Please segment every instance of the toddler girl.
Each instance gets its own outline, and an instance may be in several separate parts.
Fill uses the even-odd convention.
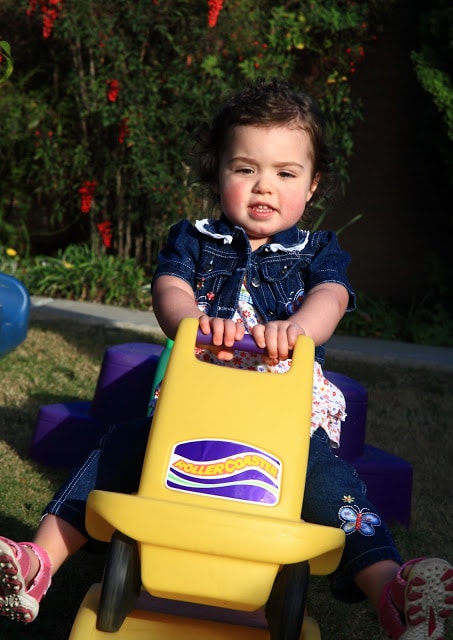
[[[366,496],[366,489],[353,468],[334,454],[345,415],[344,399],[339,391],[323,377],[324,343],[330,338],[345,311],[355,308],[355,297],[346,273],[349,260],[332,232],[299,230],[299,222],[309,227],[313,201],[325,192],[329,179],[330,160],[325,141],[325,125],[321,114],[310,97],[292,91],[284,81],[259,81],[228,99],[209,126],[199,131],[198,171],[201,182],[208,187],[221,212],[220,217],[191,223],[183,221],[172,227],[153,279],[153,307],[161,328],[173,340],[182,318],[197,317],[202,333],[211,333],[214,350],[197,349],[197,356],[227,366],[254,368],[268,372],[283,372],[290,366],[289,353],[301,333],[310,336],[316,342],[310,450],[301,516],[306,521],[342,528],[347,536],[340,565],[329,579],[334,597],[350,603],[367,597],[376,608],[384,631],[392,639],[443,638],[444,621],[453,611],[453,567],[442,558],[418,559],[403,563],[388,528]],[[35,618],[52,576],[66,559],[89,540],[84,524],[86,499],[93,488],[129,493],[137,490],[151,418],[112,427],[99,446],[59,490],[46,509],[32,544],[0,538],[0,614],[28,623]],[[242,357],[230,347],[246,333],[251,333],[258,346],[266,349],[266,357]]]

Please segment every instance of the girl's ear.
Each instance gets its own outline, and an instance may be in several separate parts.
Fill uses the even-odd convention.
[[[317,173],[316,173],[312,181],[309,191],[307,195],[307,201],[308,203],[311,199],[318,186],[320,179],[321,176],[319,172]]]

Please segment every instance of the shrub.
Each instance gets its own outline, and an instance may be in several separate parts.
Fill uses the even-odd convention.
[[[190,170],[185,161],[190,133],[211,112],[223,93],[259,76],[281,76],[316,96],[329,117],[332,142],[339,154],[338,171],[346,179],[346,161],[352,150],[352,126],[360,115],[360,105],[351,99],[350,79],[379,30],[382,15],[389,10],[393,0],[311,0],[303,3],[275,2],[268,0],[202,0],[110,0],[2,0],[0,24],[7,24],[16,67],[13,75],[0,92],[3,136],[0,141],[2,188],[0,196],[0,236],[4,244],[16,247],[21,253],[48,252],[74,242],[86,242],[94,253],[108,252],[123,257],[134,257],[149,270],[170,224],[182,216],[199,216],[199,199],[190,187]]]
[[[151,307],[150,284],[143,267],[138,266],[134,258],[122,258],[111,255],[99,255],[83,244],[69,246],[63,250],[59,249],[55,257],[41,256],[22,258],[12,249],[1,250],[0,270],[18,278],[26,285],[32,295],[102,303],[145,310]]]
[[[453,72],[453,8],[448,0],[434,0],[423,6],[423,1],[418,24],[420,46],[418,51],[413,51],[411,56],[417,79],[423,89],[430,97],[442,124],[443,136],[438,146],[444,159],[447,169],[447,174],[450,178],[450,186],[453,187]]]

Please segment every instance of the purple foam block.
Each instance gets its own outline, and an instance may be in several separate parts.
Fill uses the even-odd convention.
[[[370,500],[374,504],[379,515],[388,523],[399,523],[408,527],[410,524],[412,491],[413,468],[410,463],[399,457],[370,445],[365,445],[364,453],[360,458],[348,461],[355,467],[359,476],[367,486],[367,494]]]
[[[105,352],[93,402],[77,402],[46,405],[40,408],[37,418],[30,448],[30,457],[40,463],[55,467],[72,467],[80,464],[91,450],[97,446],[100,438],[111,424],[136,419],[147,415],[149,397],[155,370],[163,345],[143,343],[127,343],[108,348]]]
[[[89,451],[95,447],[104,429],[103,425],[99,425],[90,414],[91,402],[72,402],[47,405],[40,407],[34,429],[29,454],[32,459],[39,463],[54,467],[71,468],[84,460]]]
[[[363,454],[365,442],[366,424],[367,416],[368,394],[367,389],[361,384],[355,380],[343,374],[329,371],[324,372],[325,377],[338,387],[342,392],[345,397],[346,403],[346,411],[347,415],[346,419],[342,424],[340,446],[335,452],[337,455],[346,460],[352,460],[358,458]]]
[[[146,416],[155,369],[160,355],[163,349],[162,345],[146,343],[125,343],[108,348],[105,352],[92,405],[92,414],[98,421],[108,425]]]

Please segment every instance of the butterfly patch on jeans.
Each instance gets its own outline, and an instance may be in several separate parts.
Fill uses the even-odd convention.
[[[347,535],[357,531],[366,536],[372,536],[375,532],[374,527],[381,524],[381,518],[375,513],[363,510],[355,506],[342,506],[338,512],[339,517],[343,522],[341,528]]]

